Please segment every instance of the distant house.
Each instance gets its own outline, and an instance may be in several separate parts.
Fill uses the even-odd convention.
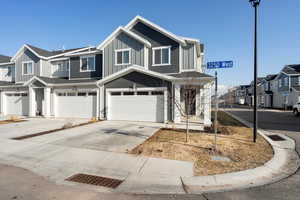
[[[259,93],[260,101],[261,105],[262,105],[267,108],[272,108],[273,106],[273,93],[276,92],[277,92],[276,85],[275,81],[274,81],[277,76],[277,74],[270,74],[272,75],[268,75],[261,81],[260,86],[260,95]]]
[[[288,65],[283,68],[276,78],[277,91],[275,95],[274,96],[274,107],[277,108],[286,108],[290,107],[299,102],[300,102],[300,96],[299,98],[300,92],[300,64],[295,64],[297,65]]]
[[[235,91],[235,103],[237,104],[244,105],[246,104],[247,90],[250,86],[251,85],[241,85],[237,87]]]
[[[248,88],[247,87],[246,94],[246,104],[253,106],[254,104],[254,82],[253,80]],[[262,81],[266,78],[264,77],[258,77],[257,80],[257,104],[259,105],[263,103],[262,93],[261,89],[261,85]]]

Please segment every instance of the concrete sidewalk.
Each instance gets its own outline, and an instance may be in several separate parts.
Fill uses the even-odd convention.
[[[84,123],[89,121],[89,119],[69,118],[70,119],[65,118],[57,119],[35,118],[22,118],[27,121],[15,123],[1,124],[0,127],[0,138],[12,138],[26,135],[33,134],[45,131],[61,128],[66,124],[70,123],[73,125]]]
[[[239,172],[209,176],[201,176],[197,177],[193,176],[193,163],[173,160],[136,156],[128,154],[81,148],[29,141],[28,140],[20,141],[5,139],[0,139],[0,163],[11,165],[27,169],[49,179],[58,184],[63,184],[72,185],[76,187],[93,189],[98,191],[105,192],[134,193],[143,194],[143,193],[162,194],[181,194],[186,193],[197,194],[207,192],[214,192],[253,187],[275,182],[291,175],[299,168],[300,164],[298,155],[295,151],[295,145],[294,141],[287,137],[285,142],[275,142],[266,137],[266,133],[260,132],[269,142],[272,146],[274,150],[274,157],[264,165],[260,167]],[[64,181],[66,178],[79,173],[84,173],[101,176],[120,179],[125,181],[116,189],[111,189],[69,182]]]
[[[158,193],[184,193],[181,183],[180,176],[193,176],[193,163],[187,162],[130,155],[128,154],[83,149],[47,144],[41,144],[32,142],[11,140],[7,139],[0,139],[0,163],[16,166],[30,170],[59,184],[65,184],[83,187],[93,187],[93,186],[74,183],[63,181],[70,176],[79,173],[84,173],[120,179],[126,181],[115,191],[126,192],[135,191],[138,193],[147,193],[151,192]],[[102,187],[94,187],[95,191],[110,192],[113,190]],[[164,184],[167,187],[159,187]],[[152,186],[152,190],[146,190]]]

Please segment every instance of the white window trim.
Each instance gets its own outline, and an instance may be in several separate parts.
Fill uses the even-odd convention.
[[[171,46],[159,46],[161,47],[156,47],[152,48],[152,66],[164,66],[171,65]],[[168,57],[169,57],[168,61],[169,61],[168,63],[160,64],[155,64],[155,50],[159,50],[158,49],[162,50],[163,49],[169,49],[169,53]],[[162,60],[162,52],[161,54],[161,62]]]
[[[34,75],[34,62],[32,61],[23,61],[22,64],[22,75]],[[25,64],[27,64],[30,63],[32,64],[32,73],[28,74],[24,74],[24,68]]]
[[[125,48],[127,49],[116,49],[115,52],[115,66],[130,65],[131,63],[131,49],[129,48]],[[123,63],[123,53],[122,54],[122,63],[120,64],[117,63],[117,53],[119,52],[124,52],[125,51],[129,51],[129,63]]]
[[[96,71],[96,62],[95,64],[96,59],[95,55],[91,55],[93,56],[80,56],[80,72],[92,72]],[[87,59],[91,57],[95,58],[94,59],[94,70],[89,70],[88,67],[89,69],[88,65],[88,61],[87,64],[87,70],[82,70],[82,60],[83,58],[87,58]]]

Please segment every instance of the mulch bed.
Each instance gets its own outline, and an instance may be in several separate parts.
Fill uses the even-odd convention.
[[[199,176],[209,175],[239,171],[254,168],[262,165],[268,161],[273,157],[273,149],[265,139],[259,135],[256,143],[252,143],[252,129],[248,128],[243,125],[232,120],[232,124],[226,121],[226,125],[221,121],[229,117],[227,114],[222,113],[223,117],[220,121],[220,132],[217,136],[217,151],[214,151],[214,141],[215,135],[209,132],[191,131],[188,135],[186,143],[186,134],[184,130],[162,129],[157,132],[147,140],[130,151],[128,152],[131,154],[177,160],[186,161],[194,162],[194,175]],[[212,160],[213,155],[223,156],[228,158],[232,161],[220,161]]]

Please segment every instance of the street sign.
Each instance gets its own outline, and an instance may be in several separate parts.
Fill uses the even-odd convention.
[[[207,69],[211,69],[226,68],[232,68],[233,66],[233,61],[218,61],[216,62],[208,62],[207,65]]]

